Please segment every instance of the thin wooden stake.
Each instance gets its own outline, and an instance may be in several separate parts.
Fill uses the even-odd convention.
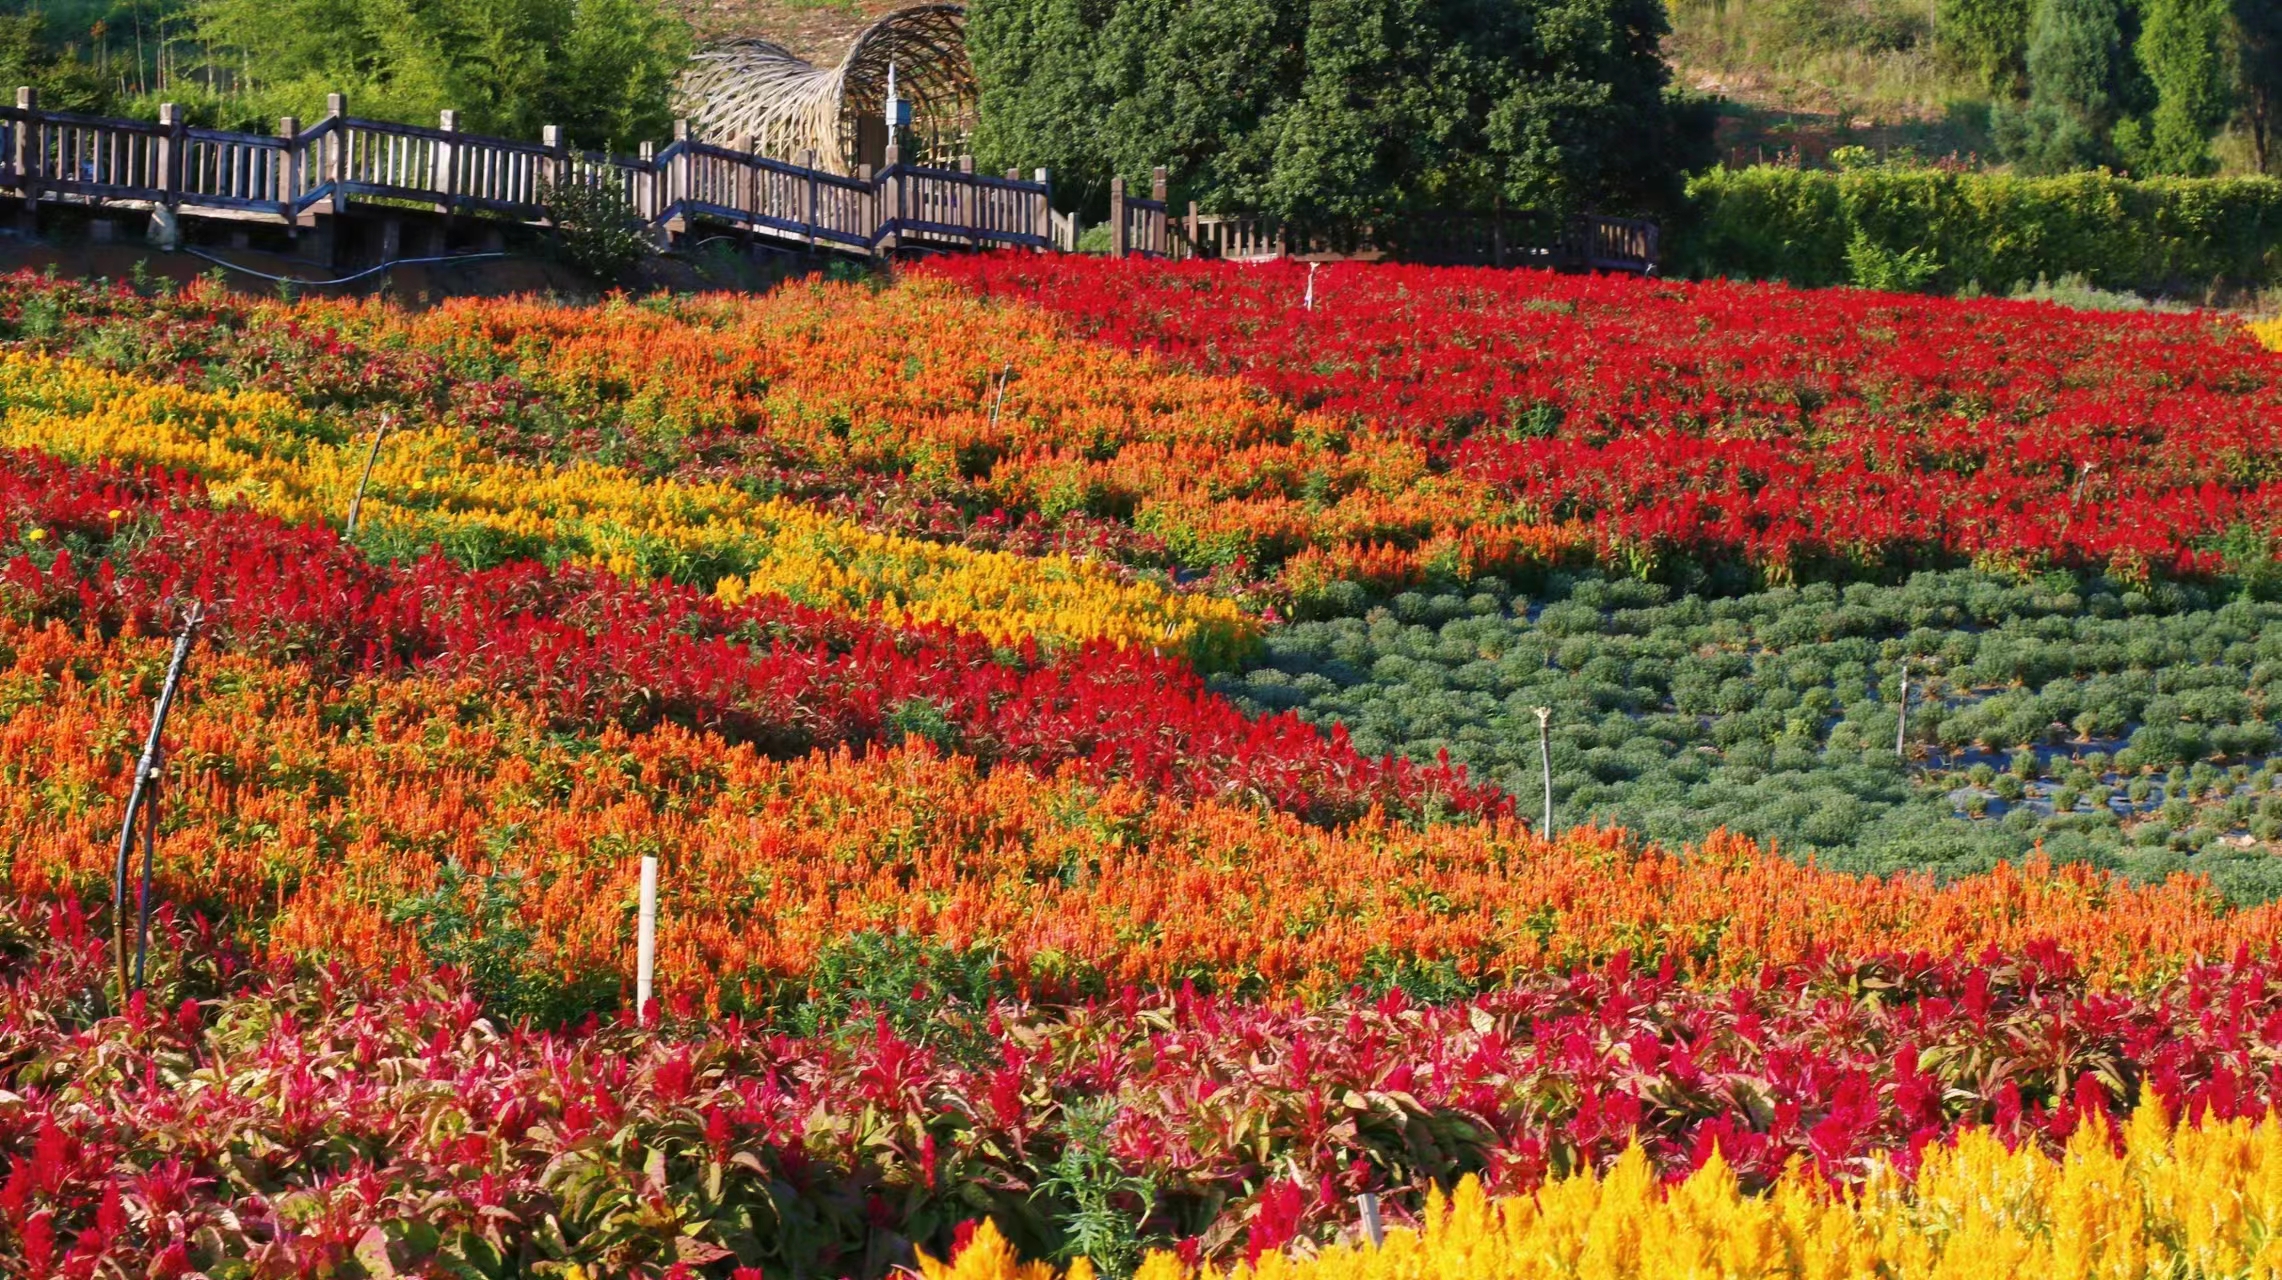
[[[1310,268],[1307,280],[1304,301],[1304,308],[1310,312],[1314,309],[1315,295],[1315,276],[1319,263],[1309,263]]]
[[[186,609],[131,787],[116,858],[112,910],[114,964],[122,1006],[131,990],[141,985],[148,926],[151,866],[155,851],[155,800],[162,760],[162,733],[204,615],[195,602]],[[143,819],[145,830],[145,854],[136,959],[130,975],[126,931],[126,891],[138,815]]]
[[[362,469],[347,517],[343,535],[344,539],[353,538],[359,523],[362,502],[382,444],[386,434],[392,424],[392,415],[384,412],[381,417]]]
[[[1375,1249],[1384,1245],[1384,1230],[1377,1198],[1374,1193],[1360,1193],[1356,1198],[1364,1234]]]
[[[657,858],[646,854],[641,861],[638,918],[636,992],[637,1025],[647,1025],[653,986],[657,897]]]

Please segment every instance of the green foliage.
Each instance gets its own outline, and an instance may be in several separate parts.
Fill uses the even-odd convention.
[[[1883,53],[1913,47],[1929,33],[1923,9],[1882,0],[1775,0],[1770,13],[1778,41],[1791,48],[1813,52]]]
[[[1815,287],[1853,280],[1849,248],[1861,232],[1875,245],[1921,247],[1940,265],[1927,283],[1946,292],[1980,284],[2003,291],[2020,282],[2080,275],[2096,288],[2149,294],[2203,290],[2217,283],[2248,290],[2282,284],[2282,181],[2267,178],[2131,179],[2094,171],[2046,178],[1926,170],[1866,169],[1842,173],[1770,167],[1705,172],[1689,183],[1696,217],[1675,246],[1674,259],[1699,273],[1783,279]]]
[[[974,145],[984,167],[1046,163],[1067,200],[1099,216],[1112,175],[1139,182],[1156,163],[1169,166],[1177,196],[1218,209],[1267,211],[1304,229],[1343,234],[1417,210],[1487,209],[1493,202],[1554,215],[1587,205],[1621,209],[1666,207],[1677,201],[1680,173],[1709,159],[1709,116],[1672,96],[1659,48],[1667,23],[1659,0],[1044,0],[983,0],[970,11],[969,40],[982,90],[982,120]]]
[[[1893,292],[1916,292],[1938,273],[1941,264],[1932,250],[1918,246],[1891,251],[1874,242],[1865,230],[1858,228],[1846,251],[1852,283],[1862,288]]]
[[[616,993],[615,975],[573,981],[549,970],[535,948],[536,936],[520,917],[523,885],[517,875],[500,873],[471,874],[454,861],[441,867],[435,889],[390,905],[389,923],[410,924],[425,956],[432,962],[459,970],[489,1011],[512,1020],[528,1019],[542,1026],[557,1025],[609,1003]]]
[[[2236,88],[2243,124],[2250,139],[2255,163],[2261,172],[2271,173],[2282,167],[2282,149],[2274,145],[2276,130],[2282,128],[2282,7],[2271,0],[2233,0],[2232,17],[2238,41],[2236,56]]]
[[[58,48],[52,41],[46,16],[36,8],[29,12],[0,14],[0,92],[7,92],[9,105],[13,105],[13,87],[27,85],[38,90],[43,108],[97,114],[111,110],[112,96],[107,79],[74,48]]]
[[[2022,300],[2039,301],[2086,310],[2117,311],[2137,311],[2178,309],[2175,304],[2155,302],[2134,293],[2099,289],[2081,273],[2069,273],[2053,281],[2040,276],[2036,281],[2017,284],[2008,296]]]
[[[552,220],[563,257],[605,285],[621,284],[631,278],[638,266],[656,251],[631,206],[614,187],[574,182],[565,184],[542,183],[539,197]]]
[[[2229,528],[2218,548],[2228,575],[2238,584],[2242,597],[2247,600],[2266,601],[2282,599],[2282,559],[2278,559],[2276,539],[2271,531],[2246,523]]]
[[[2118,147],[2137,170],[2197,176],[2213,168],[2210,142],[2232,114],[2232,68],[2228,65],[2233,41],[2227,0],[2144,0],[2143,26],[2135,49],[2158,98],[2148,125],[2126,120],[2117,133]]]
[[[193,21],[215,64],[232,72],[241,91],[217,105],[234,125],[267,125],[283,114],[318,119],[328,92],[345,92],[356,115],[433,123],[442,109],[460,109],[463,129],[534,139],[545,124],[560,124],[579,146],[605,147],[665,136],[671,126],[670,89],[689,47],[688,28],[653,0],[193,0]]]
[[[899,742],[908,738],[924,739],[946,753],[957,750],[960,736],[958,726],[938,703],[925,698],[913,697],[898,703],[886,718],[887,733],[892,739]]]
[[[2111,158],[2110,133],[2121,113],[2119,82],[2125,73],[2126,53],[2123,0],[2037,0],[2031,19],[2026,57],[2030,94],[2025,106],[2002,105],[1992,118],[1992,128],[2002,153],[2026,174],[2052,174],[2096,166]]]
[[[1724,826],[1846,870],[1968,872],[2037,848],[2136,874],[2165,875],[2175,860],[2142,852],[2135,835],[2171,800],[2205,833],[2186,847],[2225,892],[2244,901],[2282,895],[2282,859],[2217,842],[2243,823],[2220,812],[2238,788],[2187,801],[2182,782],[2130,793],[2141,767],[2263,760],[2277,745],[2262,708],[2282,672],[2282,607],[2173,585],[2151,593],[2063,575],[2030,583],[1964,571],[1919,574],[1901,586],[1823,584],[1726,598],[1675,595],[1656,583],[1556,577],[1530,599],[1478,581],[1469,596],[1407,593],[1361,615],[1298,623],[1271,634],[1263,666],[1214,683],[1248,708],[1346,727],[1359,750],[1433,761],[1442,750],[1534,806],[1540,788],[1536,706],[1551,707],[1556,822],[1604,821],[1664,844],[1688,843]],[[1900,665],[1912,668],[1908,763],[1894,756]],[[1407,985],[1433,975],[1376,974],[1376,985]]]
[[[2026,78],[2027,33],[2031,14],[2031,0],[1938,0],[1935,23],[1937,39],[1950,58],[1974,70],[1989,90],[2009,97]]]
[[[1014,984],[1004,979],[1001,957],[989,948],[955,950],[932,940],[864,930],[822,948],[805,989],[787,993],[774,1009],[762,1011],[798,1034],[812,1036],[848,1031],[861,1036],[880,1020],[900,1036],[913,1042],[971,1046],[988,1040],[980,1023],[967,1017],[993,999],[1015,995]]]
[[[1064,1236],[1057,1258],[1066,1263],[1084,1256],[1107,1280],[1123,1280],[1139,1267],[1144,1247],[1136,1225],[1149,1217],[1155,1205],[1155,1187],[1147,1178],[1128,1174],[1112,1151],[1110,1132],[1118,1111],[1118,1099],[1104,1098],[1066,1100],[1061,1107],[1063,1150],[1034,1195],[1067,1202],[1069,1209],[1057,1216]]]

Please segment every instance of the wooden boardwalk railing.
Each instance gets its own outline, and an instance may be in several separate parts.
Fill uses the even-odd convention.
[[[1324,243],[1295,240],[1279,220],[1261,214],[1205,214],[1191,201],[1184,219],[1170,219],[1160,201],[1125,201],[1126,217],[1133,227],[1125,244],[1113,244],[1113,252],[1238,261],[1267,261],[1291,256],[1319,260],[1392,258],[1427,263],[1526,266],[1655,274],[1660,266],[1658,225],[1652,221],[1582,214],[1571,219],[1556,244],[1535,246],[1508,242],[1503,219],[1493,215],[1459,215],[1420,219],[1394,250],[1368,241],[1343,251]],[[1119,206],[1118,187],[1113,183],[1113,219]]]
[[[646,226],[677,232],[703,222],[783,244],[869,256],[916,250],[972,250],[999,247],[1075,250],[1077,222],[1053,213],[1048,173],[980,175],[967,157],[954,170],[905,164],[891,144],[882,167],[850,177],[759,155],[741,140],[725,145],[696,138],[685,121],[662,148],[645,143],[635,157],[577,152],[553,125],[535,142],[467,134],[452,110],[434,128],[351,117],[342,95],[329,96],[326,118],[307,128],[288,117],[272,136],[190,127],[173,104],[162,105],[157,123],[41,110],[33,89],[21,88],[12,107],[0,107],[0,186],[32,217],[44,203],[136,208],[273,221],[297,227],[356,211],[416,210],[544,225],[549,190],[581,185],[613,191]],[[1166,168],[1158,167],[1146,198],[1129,195],[1122,177],[1111,182],[1109,231],[1113,256],[1250,260],[1324,253],[1290,242],[1278,222],[1258,215],[1171,215]],[[1448,260],[1655,272],[1659,231],[1653,222],[1587,216],[1573,221],[1558,244],[1533,249],[1506,246],[1503,218],[1457,215],[1435,224]]]
[[[433,128],[351,117],[341,95],[329,97],[327,118],[306,129],[289,117],[273,136],[189,127],[174,104],[162,105],[158,123],[42,110],[32,89],[19,89],[13,107],[0,107],[0,187],[32,214],[45,202],[251,217],[299,226],[349,212],[353,203],[544,224],[547,190],[575,184],[612,190],[647,226],[677,230],[698,222],[720,224],[775,241],[870,255],[913,249],[1049,248],[1053,240],[1048,174],[979,175],[968,158],[954,171],[903,164],[891,145],[882,169],[853,178],[699,140],[681,123],[672,142],[631,157],[575,152],[551,125],[537,143],[464,133],[452,110]]]
[[[1123,177],[1112,178],[1110,200],[1111,256],[1174,257],[1170,228],[1166,167],[1158,166],[1153,170],[1150,198],[1142,199],[1128,197]]]

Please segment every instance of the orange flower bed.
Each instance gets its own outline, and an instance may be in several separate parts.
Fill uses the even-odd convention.
[[[1073,512],[1128,521],[1188,568],[1306,558],[1302,587],[1331,571],[1407,583],[1430,567],[1466,576],[1591,550],[1588,527],[1534,524],[1480,483],[1439,470],[1421,441],[1273,403],[1233,378],[1192,374],[1069,336],[1053,319],[1025,306],[980,301],[942,282],[915,279],[885,291],[852,285],[788,286],[768,295],[576,309],[534,301],[461,299],[414,315],[376,303],[302,304],[297,323],[334,326],[377,348],[405,345],[441,359],[457,384],[486,386],[507,377],[543,408],[541,429],[505,432],[509,445],[554,454],[594,438],[706,474],[734,473],[762,458],[786,472],[898,478],[915,496],[1056,518]]]
[[[978,768],[923,747],[778,762],[677,727],[579,740],[549,737],[535,712],[478,686],[409,678],[313,689],[304,669],[206,654],[177,713],[159,881],[163,894],[227,912],[282,956],[341,959],[378,970],[418,955],[412,932],[390,909],[434,889],[443,864],[515,874],[545,963],[569,979],[628,968],[639,856],[662,859],[661,983],[719,1006],[744,1004],[806,980],[821,953],[866,930],[997,953],[1007,975],[1061,992],[1194,980],[1219,990],[1316,996],[1395,973],[1395,955],[1471,986],[1537,968],[1595,962],[1625,950],[1712,981],[1826,951],[1955,953],[2056,942],[2104,978],[2131,980],[2282,937],[2282,905],[2231,912],[2192,879],[2132,888],[2086,868],[2031,865],[1953,881],[1859,878],[1794,864],[1738,838],[1718,838],[1687,855],[1636,848],[1619,833],[1582,831],[1548,845],[1512,824],[1411,828],[1376,820],[1329,832],[1235,802],[1177,802],[1125,786]],[[0,826],[16,891],[104,891],[125,784],[165,645],[149,638],[114,642],[0,625]]]

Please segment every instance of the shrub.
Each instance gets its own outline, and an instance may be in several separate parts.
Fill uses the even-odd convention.
[[[606,286],[627,282],[641,263],[655,252],[655,245],[629,203],[615,187],[597,183],[572,182],[565,184],[546,183],[541,186],[540,199],[554,225],[563,257]]]
[[[2148,293],[2200,291],[2216,283],[2249,290],[2282,283],[2282,180],[2264,177],[2131,179],[2099,171],[2038,179],[2005,174],[1881,169],[1835,172],[1771,167],[1706,171],[1688,186],[1695,221],[1676,237],[1674,261],[1696,274],[1744,276],[1818,286],[1856,281],[1857,245],[1906,247],[1932,267],[1921,284],[1950,292],[1974,283],[2002,290],[2023,282],[2077,277],[2102,290]]]

